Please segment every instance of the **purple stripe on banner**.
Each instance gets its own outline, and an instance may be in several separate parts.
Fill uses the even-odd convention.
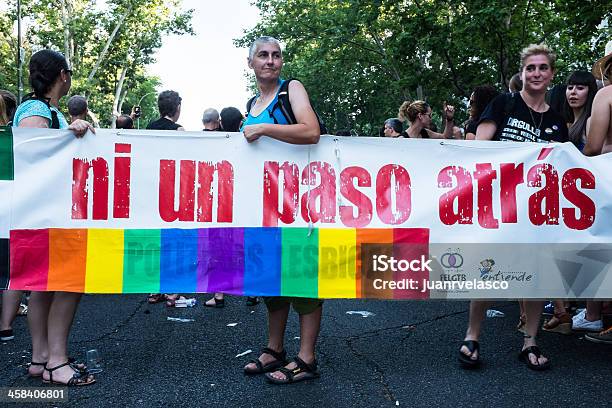
[[[160,278],[160,293],[191,293],[196,292],[197,285],[198,252],[199,230],[166,229],[161,231]]]
[[[281,228],[264,228],[246,228],[244,231],[245,253],[244,292],[245,295],[281,296],[281,247],[282,241]]]
[[[198,232],[197,255],[198,255],[197,268],[197,293],[208,292],[208,281],[209,277],[208,270],[208,266],[210,259],[209,253],[210,229],[199,229]]]
[[[205,230],[200,230],[198,245],[198,291],[217,292],[239,295],[243,295],[244,271],[244,228],[212,228]]]

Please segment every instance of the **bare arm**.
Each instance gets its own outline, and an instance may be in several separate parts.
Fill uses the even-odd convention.
[[[452,105],[448,105],[444,101],[443,108],[443,113],[445,117],[445,128],[443,133],[436,132],[426,129],[427,132],[430,138],[435,139],[450,139],[454,138],[454,108]]]
[[[478,125],[475,140],[492,140],[497,130],[497,126],[495,122],[490,120],[485,120]]]
[[[590,118],[590,125],[587,130],[587,138],[583,153],[588,156],[595,156],[601,154],[611,123],[612,95],[612,87],[609,86],[602,89],[597,93],[593,101],[591,117]]]
[[[18,124],[18,127],[29,128],[49,128],[49,121],[47,118],[39,116],[31,116],[21,120]],[[76,119],[67,129],[74,131],[76,137],[80,137],[84,136],[88,129],[95,133],[94,129],[89,122],[80,119]]]
[[[18,123],[18,127],[29,128],[49,128],[49,121],[47,118],[40,116],[30,116],[23,119]]]
[[[290,81],[289,88],[289,98],[291,106],[296,118],[297,123],[292,125],[266,124],[259,124],[246,126],[243,131],[245,136],[249,142],[253,142],[263,135],[282,141],[293,144],[315,144],[319,141],[320,135],[320,130],[317,118],[310,104],[308,95],[303,85],[298,81]]]

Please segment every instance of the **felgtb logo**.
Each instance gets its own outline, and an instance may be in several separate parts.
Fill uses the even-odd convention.
[[[446,252],[441,256],[440,261],[443,267],[448,268],[457,269],[463,267],[464,260],[462,256],[457,252]]]

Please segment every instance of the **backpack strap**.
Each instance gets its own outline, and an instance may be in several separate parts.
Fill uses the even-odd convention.
[[[59,119],[56,111],[51,108],[50,102],[50,98],[43,98],[36,96],[33,92],[24,97],[23,101],[36,100],[42,102],[46,105],[50,112],[51,118],[51,124],[50,128],[55,129],[60,129]]]
[[[247,115],[249,114],[253,104],[255,101],[257,97],[258,96],[253,96],[253,97],[249,99],[246,105],[246,111]]]
[[[272,111],[274,111],[277,106],[283,115],[287,120],[288,124],[296,124],[297,120],[294,114],[290,103],[289,96],[289,86],[290,82],[294,80],[294,77],[283,82],[279,90],[277,97],[277,103],[275,107]]]

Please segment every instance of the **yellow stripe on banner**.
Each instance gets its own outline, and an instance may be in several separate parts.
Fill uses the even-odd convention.
[[[355,255],[356,251],[356,229],[319,229],[319,260],[318,293],[319,298],[356,298],[356,293]]]
[[[85,293],[121,293],[123,286],[124,233],[123,230],[114,230],[88,229],[87,254],[87,260],[85,286]]]

